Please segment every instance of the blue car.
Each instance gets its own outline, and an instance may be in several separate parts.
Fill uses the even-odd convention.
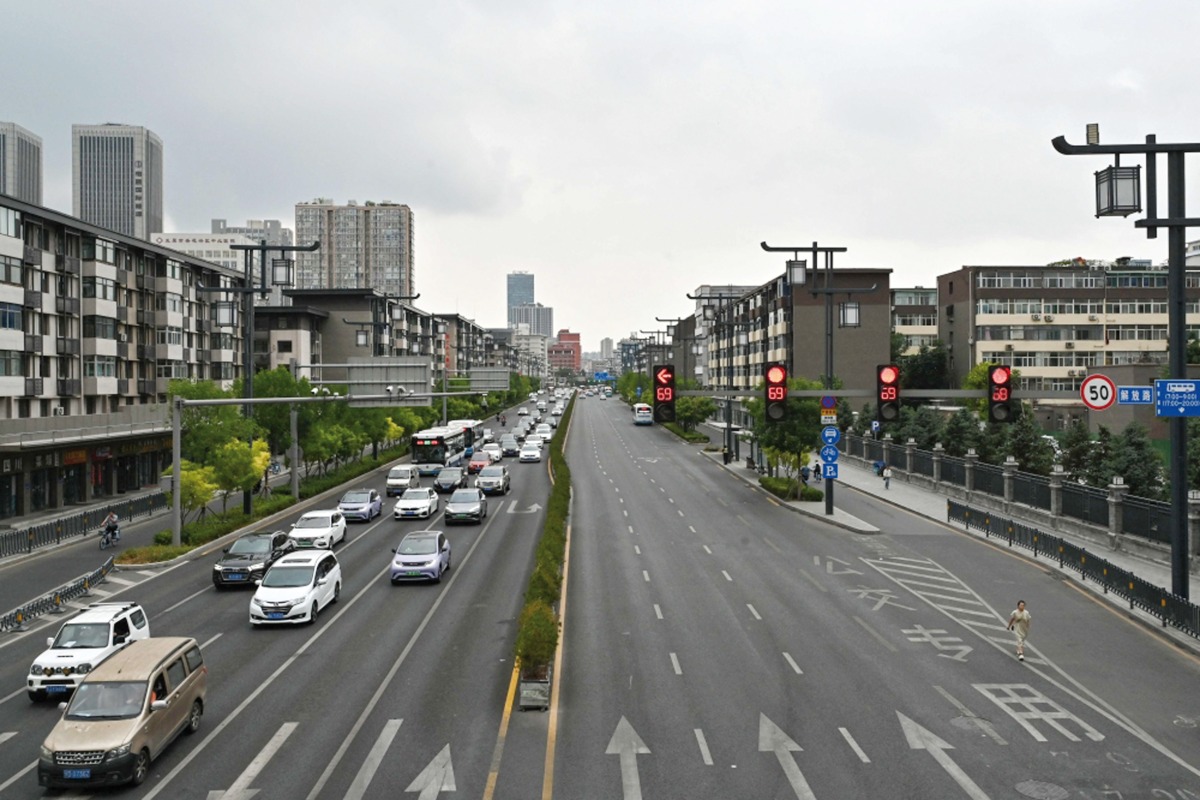
[[[347,492],[340,501],[338,508],[347,520],[358,520],[367,522],[382,514],[382,499],[378,491],[371,489],[360,489]]]

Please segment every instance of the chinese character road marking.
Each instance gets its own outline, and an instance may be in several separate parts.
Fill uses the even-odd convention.
[[[910,611],[915,611],[916,609],[903,605],[896,601],[894,592],[889,589],[872,589],[862,585],[848,591],[862,599],[876,602],[872,610],[877,611],[885,605],[890,605]]]
[[[833,575],[854,574],[863,574],[862,572],[850,567],[850,562],[835,558],[830,557],[826,559],[825,567],[827,574]],[[821,556],[814,556],[813,560],[815,566],[820,567]],[[833,566],[835,562],[842,566],[838,567]]]
[[[964,643],[961,638],[951,635],[945,629],[928,629],[921,625],[915,627],[901,630],[911,642],[927,642],[931,644],[939,651],[938,655],[965,663],[967,655],[974,649]]]
[[[973,684],[974,688],[998,705],[1024,728],[1037,741],[1046,742],[1047,738],[1032,722],[1039,721],[1049,726],[1071,741],[1080,742],[1080,738],[1061,723],[1065,721],[1073,721],[1089,740],[1098,741],[1105,739],[1104,735],[1045,696],[1028,684]]]

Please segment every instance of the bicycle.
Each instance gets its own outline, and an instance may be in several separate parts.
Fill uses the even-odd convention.
[[[102,529],[99,546],[100,550],[104,550],[111,546],[115,547],[120,539],[119,527],[107,528]]]

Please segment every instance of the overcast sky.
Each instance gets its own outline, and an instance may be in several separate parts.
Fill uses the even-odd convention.
[[[555,325],[582,333],[585,351],[694,310],[685,295],[704,283],[760,284],[783,272],[783,255],[763,253],[758,243],[845,246],[836,267],[892,268],[892,286],[934,285],[935,276],[967,264],[1041,264],[1068,257],[1166,259],[1166,235],[1151,241],[1127,219],[1094,219],[1093,172],[1109,165],[1102,157],[1061,157],[1049,145],[1056,134],[1083,144],[1086,122],[1100,122],[1102,142],[1199,141],[1200,3],[1195,0],[990,0],[787,2],[438,0],[84,2],[0,0],[6,31],[0,54],[0,120],[20,124],[43,138],[46,206],[71,212],[70,126],[114,122],[147,126],[164,140],[167,228],[207,232],[211,220],[280,219],[293,228],[294,203],[323,198],[406,202],[415,213],[417,306],[436,312],[457,311],[489,327],[505,325],[505,273],[522,270],[536,274],[536,300],[555,309]],[[1189,192],[1189,216],[1200,216],[1199,189]]]

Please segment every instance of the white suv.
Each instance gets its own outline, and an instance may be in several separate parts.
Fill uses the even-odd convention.
[[[81,613],[64,624],[56,636],[47,639],[48,649],[36,658],[30,669],[27,681],[27,692],[33,701],[54,697],[64,697],[76,689],[86,675],[104,660],[133,641],[148,638],[150,633],[147,617],[139,604],[130,602],[100,602],[91,604]]]
[[[252,625],[316,622],[320,610],[336,602],[340,594],[342,575],[340,565],[330,550],[315,550],[286,555],[275,562],[259,582],[249,608],[249,620]]]

